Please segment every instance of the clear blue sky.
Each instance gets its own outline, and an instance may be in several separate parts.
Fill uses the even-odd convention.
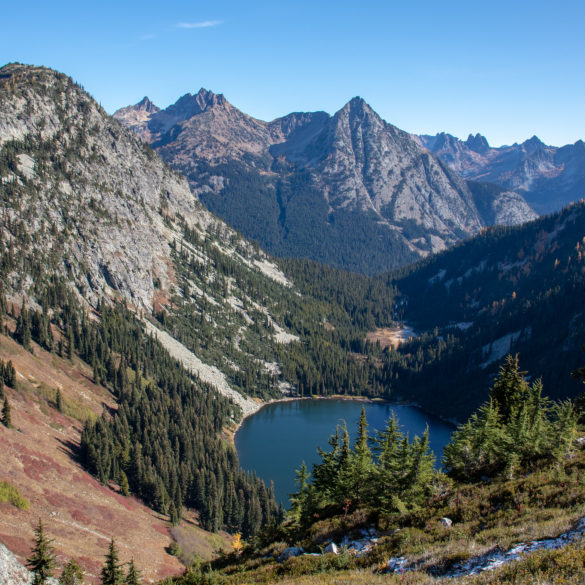
[[[519,142],[535,134],[548,144],[561,145],[585,138],[585,0],[477,0],[455,1],[357,0],[353,1],[295,0],[172,1],[160,2],[126,0],[94,2],[36,0],[23,4],[4,2],[0,38],[0,64],[12,61],[48,66],[65,72],[84,86],[110,113],[147,95],[159,106],[166,107],[184,94],[203,87],[224,95],[233,105],[260,119],[269,120],[293,111],[336,110],[354,96],[361,95],[384,119],[409,132],[433,134],[442,130],[464,138],[470,133],[482,132],[494,146]]]

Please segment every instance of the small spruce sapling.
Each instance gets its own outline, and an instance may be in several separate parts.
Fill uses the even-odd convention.
[[[54,550],[49,539],[45,536],[42,522],[39,518],[38,526],[34,531],[35,537],[31,555],[27,560],[27,565],[33,574],[33,578],[32,585],[44,585],[50,577],[52,577],[55,564],[55,557]]]

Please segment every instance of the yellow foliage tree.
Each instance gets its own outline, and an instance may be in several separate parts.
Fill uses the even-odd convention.
[[[240,554],[243,548],[242,536],[241,533],[235,533],[233,536],[233,540],[232,545],[233,549],[236,553],[238,555]]]

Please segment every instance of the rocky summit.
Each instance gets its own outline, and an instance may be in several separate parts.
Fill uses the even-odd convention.
[[[384,121],[363,99],[356,97],[332,116],[324,112],[294,113],[270,122],[254,119],[231,105],[224,97],[203,89],[195,95],[187,94],[166,109],[145,114],[143,102],[116,112],[114,116],[151,144],[163,158],[187,177],[193,190],[212,211],[277,255],[307,257],[351,270],[374,273],[400,265],[443,249],[493,223],[520,223],[534,218],[535,214],[521,196],[507,191],[482,190],[480,195],[410,135]]]
[[[490,147],[486,139],[479,134],[471,135],[464,141],[446,133],[440,133],[434,136],[424,135],[415,138],[461,176],[469,180],[490,182],[520,193],[538,213],[548,213],[559,210],[564,206],[581,199],[585,196],[585,143],[579,139],[575,144],[558,147],[546,145],[538,137],[534,136],[520,144],[516,143],[511,146]]]

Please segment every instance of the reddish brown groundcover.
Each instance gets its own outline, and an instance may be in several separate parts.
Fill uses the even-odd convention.
[[[83,470],[75,459],[82,423],[55,410],[52,397],[59,388],[67,405],[74,403],[100,415],[104,405],[115,406],[107,390],[91,383],[91,372],[81,362],[65,360],[34,347],[34,354],[27,352],[7,337],[0,335],[0,359],[13,361],[17,372],[17,390],[6,389],[11,405],[13,429],[0,425],[0,480],[11,482],[30,503],[29,510],[20,510],[8,503],[0,503],[0,540],[23,561],[30,553],[34,528],[41,518],[57,552],[58,563],[62,566],[74,556],[86,571],[86,582],[96,582],[111,538],[115,539],[122,562],[127,562],[133,557],[146,581],[158,580],[180,572],[182,568],[178,560],[165,551],[171,542],[168,521],[132,497],[126,498],[116,492],[115,486],[103,486]]]

